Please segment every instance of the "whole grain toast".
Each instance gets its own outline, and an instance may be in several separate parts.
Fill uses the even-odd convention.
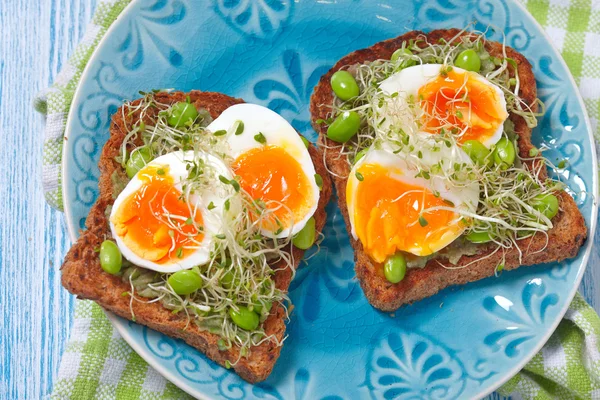
[[[346,159],[335,151],[325,151],[325,162],[332,175],[338,196],[338,203],[344,218],[355,254],[355,270],[366,297],[373,306],[384,311],[392,311],[407,303],[411,303],[430,296],[447,287],[479,280],[493,275],[502,258],[501,250],[494,254],[490,245],[482,245],[478,255],[461,257],[456,266],[470,265],[464,268],[448,269],[441,265],[449,266],[448,261],[440,258],[430,260],[424,268],[409,269],[404,279],[399,284],[391,284],[382,274],[381,267],[376,266],[364,252],[361,242],[352,238],[346,202],[346,184],[350,169]],[[505,253],[505,270],[515,269],[522,265],[530,265],[558,261],[575,256],[588,235],[584,220],[572,197],[565,192],[558,193],[560,212],[551,220],[554,226],[548,233],[547,246],[545,236],[541,234],[519,241],[519,247],[524,252],[521,259],[517,249],[513,248]],[[311,122],[314,129],[319,135],[319,144],[329,147],[338,145],[326,137],[327,126],[316,122],[328,118],[334,98],[330,82],[331,74],[355,64],[382,59],[390,59],[393,52],[411,39],[424,38],[430,43],[437,43],[441,38],[449,42],[461,32],[457,29],[430,31],[430,33],[412,31],[398,37],[380,42],[368,48],[353,52],[339,60],[320,80],[314,91],[310,101]],[[536,111],[537,107],[535,78],[530,64],[524,56],[511,48],[505,47],[507,56],[516,61],[521,84],[520,97]],[[523,118],[517,115],[510,115],[518,137],[519,153],[521,157],[529,157],[529,150],[534,147],[531,142],[531,131]],[[491,56],[502,57],[502,44],[488,41],[484,45]]]
[[[184,313],[174,314],[158,302],[150,303],[133,302],[130,310],[130,297],[121,295],[130,290],[130,286],[119,277],[104,272],[100,266],[98,254],[95,250],[107,238],[111,236],[106,210],[114,201],[111,177],[115,171],[126,178],[123,168],[115,159],[119,152],[126,133],[133,122],[139,119],[139,112],[124,118],[120,108],[113,116],[110,127],[110,136],[102,151],[99,163],[100,174],[99,183],[99,195],[86,220],[86,229],[69,251],[62,266],[62,285],[80,298],[93,300],[106,309],[126,319],[132,319],[132,311],[135,316],[135,322],[145,325],[169,336],[182,339],[205,354],[211,359],[222,365],[228,360],[238,360],[239,348],[235,347],[224,351],[219,350],[217,344],[219,336],[199,329],[195,324],[189,324]],[[242,378],[252,383],[264,380],[270,374],[282,348],[271,341],[266,341],[260,345],[251,348],[248,358],[242,357],[238,363],[232,367]],[[218,117],[226,108],[244,101],[220,93],[193,91],[187,94],[182,92],[166,93],[158,93],[154,96],[158,102],[172,104],[179,101],[185,101],[187,95],[196,108],[205,108],[213,118]],[[314,163],[316,172],[322,176],[323,184],[317,210],[314,215],[318,232],[322,231],[326,218],[325,207],[331,197],[332,187],[319,150],[311,144],[309,152]],[[273,307],[264,325],[266,335],[275,335],[280,342],[284,336],[286,315],[282,305],[278,304]],[[276,287],[286,292],[292,279],[292,271],[287,268],[276,271],[274,278]],[[296,268],[302,258],[304,251],[291,245]],[[157,115],[150,112],[145,120],[146,124]]]

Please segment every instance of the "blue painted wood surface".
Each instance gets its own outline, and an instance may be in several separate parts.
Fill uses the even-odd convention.
[[[42,146],[44,119],[32,109],[32,99],[37,92],[49,86],[83,34],[93,12],[96,0],[1,0],[0,8],[0,149],[0,211],[0,399],[40,399],[50,392],[70,330],[75,299],[61,287],[59,267],[70,244],[62,213],[56,212],[45,204],[41,186]]]
[[[42,137],[44,121],[30,106],[34,95],[50,84],[83,34],[95,6],[96,0],[2,0],[0,4],[0,26],[2,30],[0,41],[0,279],[0,399],[39,399],[50,392],[70,330],[74,300],[60,285],[59,267],[70,243],[62,214],[51,209],[45,204],[41,188]],[[581,286],[581,291],[596,310],[600,312],[600,232],[595,238],[596,246]]]

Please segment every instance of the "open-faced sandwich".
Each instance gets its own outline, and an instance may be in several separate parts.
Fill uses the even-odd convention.
[[[274,111],[218,93],[193,91],[188,93],[146,92],[142,98],[124,104],[113,116],[108,140],[100,158],[100,194],[86,221],[87,228],[68,253],[62,267],[62,283],[71,292],[82,298],[94,300],[107,310],[189,343],[223,366],[234,369],[245,380],[252,382],[264,380],[270,373],[278,357],[284,339],[289,300],[286,293],[303,253],[317,241],[326,219],[324,208],[331,194],[331,186],[320,152]]]
[[[487,41],[483,35],[452,29],[426,33],[414,31],[345,56],[321,79],[311,99],[311,120],[325,154],[325,162],[336,186],[339,202],[355,252],[356,274],[370,303],[381,310],[394,310],[404,304],[431,296],[446,287],[477,280],[521,266],[562,260],[576,255],[587,235],[583,217],[562,183],[548,178],[547,167],[550,163],[531,142],[531,133],[543,106],[536,96],[535,80],[530,63],[515,50],[496,42]]]

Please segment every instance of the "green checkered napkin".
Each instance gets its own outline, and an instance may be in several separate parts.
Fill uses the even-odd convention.
[[[47,201],[53,207],[63,212],[61,164],[64,136],[68,114],[75,91],[85,67],[97,45],[110,26],[131,0],[102,0],[97,6],[92,20],[82,40],[69,60],[57,77],[52,87],[38,95],[34,100],[34,109],[46,115],[46,123],[44,143],[42,179],[44,194]]]
[[[76,302],[74,321],[69,341],[62,359],[57,380],[50,398],[56,400],[71,399],[75,400],[98,399],[145,399],[149,400],[170,399],[187,399],[191,397],[169,382],[145,362],[118,334],[100,307],[92,301],[82,300]]]
[[[184,399],[190,397],[167,381],[139,357],[116,332],[99,306],[89,301],[77,301],[74,323],[51,399]],[[600,399],[600,318],[578,293],[559,327],[541,351],[528,363],[524,369],[501,388],[499,392],[517,399]],[[596,138],[600,141],[598,122],[600,118],[600,4],[593,5],[592,0],[522,0],[526,7],[543,26],[569,66],[584,99]],[[63,138],[68,111],[82,72],[98,42],[130,0],[104,0],[99,3],[93,19],[84,38],[52,87],[35,99],[35,108],[47,116],[43,165],[43,179],[45,196],[49,204],[61,210],[63,206],[60,170]]]

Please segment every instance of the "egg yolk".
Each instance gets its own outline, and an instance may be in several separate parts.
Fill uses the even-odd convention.
[[[190,223],[192,219],[189,206],[181,197],[181,192],[174,188],[174,179],[169,173],[169,166],[147,166],[139,172],[138,177],[142,182],[141,187],[125,199],[111,219],[117,234],[131,251],[141,258],[161,264],[185,258],[196,250],[204,235],[196,226],[201,226],[203,221],[201,214],[197,209],[193,218],[196,224]]]
[[[500,106],[500,96],[494,88],[477,78],[477,74],[470,72],[456,72],[452,70],[446,73],[441,74],[420,88],[418,92],[421,108],[425,111],[424,122],[424,130],[431,133],[437,133],[442,128],[449,129],[456,128],[460,132],[465,131],[458,141],[462,143],[468,140],[476,140],[483,142],[492,137],[499,127],[508,116],[507,111]]]
[[[363,246],[365,251],[374,261],[381,263],[398,251],[408,252],[420,256],[425,256],[439,250],[448,244],[461,233],[464,228],[459,216],[454,212],[446,210],[426,210],[433,207],[442,206],[448,207],[448,203],[425,188],[406,183],[391,176],[389,170],[377,164],[366,164],[359,167],[358,171],[363,177],[355,189],[349,184],[347,188],[347,198],[351,199],[352,191],[356,190],[354,218],[355,231]]]
[[[238,157],[232,165],[234,173],[240,177],[240,186],[254,199],[263,201],[268,209],[272,211],[273,218],[265,218],[262,222],[262,228],[274,232],[283,228],[287,228],[292,224],[302,220],[310,208],[310,199],[313,190],[300,163],[281,147],[272,145],[268,145],[249,150]]]

